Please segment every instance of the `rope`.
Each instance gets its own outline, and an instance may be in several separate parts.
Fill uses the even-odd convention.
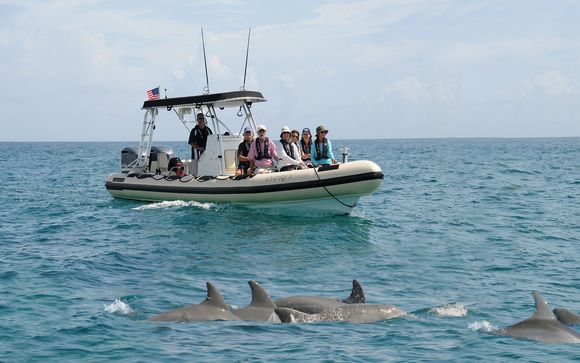
[[[356,205],[356,201],[353,205],[349,205],[341,201],[337,198],[323,185],[320,177],[318,171],[318,167],[315,167],[314,170],[317,177],[321,185],[328,194],[338,202],[342,205],[350,208],[354,208]]]

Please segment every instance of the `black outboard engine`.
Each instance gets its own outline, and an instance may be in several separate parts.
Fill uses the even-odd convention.
[[[138,156],[139,147],[126,147],[122,149],[121,154],[121,167],[122,169],[127,168],[130,164],[136,160],[137,160]]]
[[[152,146],[151,149],[149,161],[149,171],[154,173],[159,174],[163,172],[168,171],[169,161],[172,157],[174,151],[168,146]]]

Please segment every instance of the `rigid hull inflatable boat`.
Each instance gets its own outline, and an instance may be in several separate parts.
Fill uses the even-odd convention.
[[[347,162],[343,152],[343,163],[313,168],[280,172],[275,170],[266,174],[235,176],[237,161],[236,153],[239,143],[243,141],[242,129],[249,127],[256,134],[256,124],[250,108],[254,103],[265,101],[261,93],[252,91],[237,91],[232,92],[146,101],[143,106],[145,113],[139,147],[122,149],[122,170],[108,176],[105,187],[113,197],[147,201],[170,201],[175,200],[235,204],[253,208],[297,208],[321,213],[338,214],[348,214],[361,196],[369,194],[379,188],[384,175],[379,166],[371,161],[364,160]],[[206,148],[197,163],[197,175],[193,175],[192,160],[182,160],[175,158],[170,148],[152,145],[155,122],[160,110],[173,111],[187,128],[196,121],[187,119],[199,112],[204,113],[214,134],[208,136]],[[234,116],[241,119],[239,129],[231,130],[215,109],[220,109],[220,114],[229,109],[234,111]],[[185,175],[175,172],[176,159],[184,167]],[[280,160],[277,166],[282,167],[285,160]]]

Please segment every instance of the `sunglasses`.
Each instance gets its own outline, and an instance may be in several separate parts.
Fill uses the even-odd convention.
[[[326,131],[320,131],[320,133],[327,134],[328,132],[328,130],[324,130]]]
[[[295,134],[291,136],[297,138],[300,136],[296,134]]]

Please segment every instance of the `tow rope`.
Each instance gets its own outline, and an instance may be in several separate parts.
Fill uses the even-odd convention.
[[[315,167],[314,170],[317,177],[320,183],[320,184],[329,195],[342,205],[349,208],[354,208],[356,205],[356,201],[353,205],[349,205],[345,203],[340,200],[327,189],[326,186],[323,185],[320,177],[318,171],[318,167]]]

